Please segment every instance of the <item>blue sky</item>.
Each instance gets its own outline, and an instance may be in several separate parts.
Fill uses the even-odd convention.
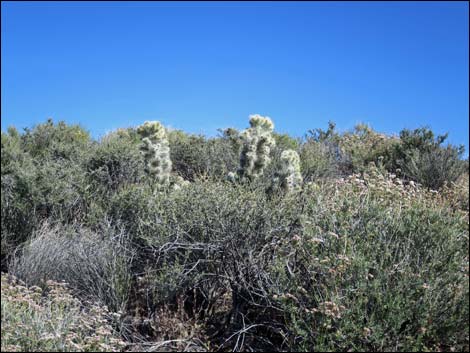
[[[247,126],[249,114],[268,115],[274,120],[277,131],[302,136],[307,130],[327,126],[328,120],[334,120],[341,132],[363,121],[382,133],[398,133],[401,129],[428,126],[438,133],[449,132],[449,141],[455,144],[464,144],[468,152],[469,104],[469,6],[467,2],[302,2],[217,3],[85,2],[1,2],[1,106],[2,130],[9,126],[28,127],[52,118],[82,125],[96,137],[116,128],[137,125],[147,120],[161,120],[164,124],[190,132],[215,135],[217,128]]]

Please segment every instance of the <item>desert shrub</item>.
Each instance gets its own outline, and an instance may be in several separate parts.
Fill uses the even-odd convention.
[[[84,304],[72,296],[66,285],[52,281],[48,281],[44,289],[34,286],[29,288],[22,282],[12,276],[1,273],[1,351],[31,352],[44,351],[120,351],[125,344],[109,324],[111,316],[107,309],[95,304]]]
[[[34,217],[31,213],[27,203],[21,202],[21,198],[27,196],[34,183],[34,166],[33,161],[29,155],[22,150],[21,141],[21,137],[15,128],[9,128],[7,133],[1,132],[1,224],[2,248],[1,246],[2,262],[2,269],[4,265],[7,257],[16,243],[25,239],[35,224]]]
[[[439,196],[454,209],[469,212],[469,176],[468,171],[464,173],[454,182],[449,183],[445,182],[443,187],[440,189]]]
[[[83,171],[78,164],[65,160],[58,161],[48,160],[39,161],[35,160],[30,160],[10,173],[2,176],[2,238],[4,233],[16,246],[27,239],[33,230],[43,219],[51,217],[58,221],[69,222],[82,219],[86,208],[86,202],[84,196],[86,185]]]
[[[226,129],[219,137],[208,139],[173,130],[168,133],[173,172],[192,181],[187,187],[176,190],[168,188],[157,194],[143,171],[144,161],[138,150],[140,139],[135,129],[119,129],[98,142],[87,143],[74,152],[49,153],[56,148],[43,131],[27,138],[31,147],[36,143],[43,150],[33,158],[20,135],[12,129],[2,136],[2,257],[8,258],[16,250],[9,270],[27,282],[47,288],[47,280],[66,281],[74,295],[81,299],[83,312],[90,313],[87,300],[108,305],[112,310],[125,309],[127,319],[137,330],[125,333],[141,349],[160,349],[338,351],[468,350],[468,284],[468,174],[450,178],[443,166],[468,168],[455,147],[442,148],[443,137],[434,138],[426,130],[401,134],[401,139],[385,137],[364,126],[341,136],[331,122],[327,130],[317,129],[297,145],[287,136],[272,134],[278,145],[269,147],[269,163],[262,166],[263,173],[249,183],[228,183],[224,176],[237,168],[244,141],[235,129]],[[267,193],[272,178],[284,170],[300,182],[295,193]],[[428,189],[417,171],[426,170],[435,153],[439,169],[426,171],[444,180],[439,192]],[[301,188],[297,163],[286,163],[285,149],[298,150],[303,180]],[[415,152],[424,163],[411,162]],[[26,346],[56,349],[56,341],[49,346]],[[64,131],[50,125],[46,131]],[[164,342],[138,342],[153,338]],[[2,294],[2,327],[4,320],[4,302]]]
[[[235,185],[195,183],[184,190],[169,194],[158,200],[160,206],[154,221],[150,221],[145,235],[147,246],[154,249],[155,260],[146,272],[147,294],[146,302],[170,302],[181,295],[193,311],[211,320],[217,320],[219,349],[345,350],[353,347],[358,350],[435,349],[439,346],[461,349],[468,345],[468,271],[466,267],[468,244],[468,220],[437,202],[432,193],[414,190],[413,186],[369,172],[364,178],[357,176],[339,183],[308,184],[302,193],[281,198],[270,199],[265,196],[264,189],[254,185],[248,188]],[[238,345],[243,335],[244,345]]]
[[[463,167],[459,155],[460,153],[451,147],[437,149],[427,152],[422,152],[415,150],[406,154],[406,160],[401,160],[399,164],[404,175],[409,178],[418,182],[432,189],[436,190],[440,188],[446,183],[454,182],[463,174]]]
[[[7,133],[1,132],[1,174],[4,175],[12,173],[15,169],[15,167],[21,166],[25,159],[28,159],[30,156],[23,151],[21,141],[21,137],[17,130],[13,127],[9,127]]]
[[[142,223],[151,220],[155,220],[158,215],[156,209],[158,200],[165,196],[162,194],[154,195],[150,185],[144,185],[134,184],[122,188],[109,199],[106,211],[108,216],[115,222],[119,222],[126,230],[131,238],[136,238],[141,236]]]
[[[174,170],[176,173],[185,179],[190,180],[194,180],[195,176],[199,174],[203,174],[205,171],[205,160],[206,156],[204,155],[205,139],[203,136],[191,135],[185,133],[179,130],[168,131],[168,135],[170,146],[170,155],[173,162]]]
[[[237,129],[233,128],[228,128],[224,129],[218,129],[219,133],[219,136],[228,141],[233,151],[237,156],[237,159],[239,156],[239,151],[242,146],[242,141],[240,137],[240,133]]]
[[[202,311],[202,315],[208,315],[217,309],[217,303],[227,292],[233,299],[233,304],[225,314],[229,330],[239,327],[246,308],[263,301],[263,293],[269,289],[269,278],[263,278],[265,268],[269,266],[271,253],[267,252],[265,256],[257,256],[270,241],[271,237],[282,238],[283,234],[288,233],[297,216],[296,208],[289,209],[282,201],[275,211],[267,204],[264,188],[251,185],[252,189],[247,189],[241,186],[216,183],[209,184],[201,181],[192,184],[183,190],[175,191],[157,200],[159,206],[155,208],[156,215],[147,220],[146,231],[141,233],[148,247],[153,249],[154,259],[148,269],[146,281],[151,289],[145,302],[154,301],[155,305],[166,301],[170,302],[179,296],[186,296],[188,292],[196,293],[205,298],[202,303],[194,304],[194,312]],[[295,203],[287,197],[285,202]]]
[[[66,223],[82,219],[86,208],[85,193],[87,186],[85,175],[82,168],[79,164],[64,160],[60,162],[48,160],[37,166],[34,181],[34,186],[30,195],[35,212],[43,219],[51,217]]]
[[[42,220],[49,217],[65,222],[82,219],[86,207],[86,202],[84,198],[84,191],[86,187],[85,176],[81,167],[81,160],[85,156],[90,145],[88,134],[78,126],[67,126],[63,121],[56,125],[50,120],[46,123],[35,126],[32,130],[26,129],[23,134],[19,134],[14,128],[10,128],[7,134],[2,133],[2,168],[1,172],[2,214],[2,245],[2,267],[6,263],[12,249],[27,239]]]
[[[179,130],[169,131],[170,153],[173,164],[173,170],[180,176],[187,180],[192,181],[204,175],[217,179],[224,177],[228,172],[236,167],[238,163],[238,149],[234,145],[233,137],[225,136],[207,139],[202,136],[187,134]]]
[[[300,150],[301,168],[303,177],[305,181],[313,181],[322,178],[332,177],[341,173],[335,157],[334,147],[326,143],[311,141],[307,141],[301,145]]]
[[[433,195],[424,193],[406,199],[403,195],[414,191],[392,181],[392,194],[377,180],[354,177],[332,189],[324,184],[321,195],[314,193],[308,199],[306,225],[297,242],[291,276],[279,265],[279,271],[285,281],[281,287],[285,291],[278,296],[288,319],[286,335],[297,350],[378,350],[433,350],[444,347],[458,350],[468,348],[468,266],[464,264],[468,259],[468,222],[464,216],[454,216],[451,210],[432,200]]]
[[[136,254],[130,264],[130,270],[133,275],[145,272],[146,266],[155,261],[154,250],[148,246],[147,238],[158,239],[163,236],[154,226],[162,222],[160,215],[162,206],[160,202],[175,191],[170,189],[155,194],[150,184],[134,184],[122,188],[111,197],[103,211],[103,217],[108,218],[114,224],[119,224],[127,235],[128,244]]]
[[[344,133],[341,137],[340,146],[343,153],[347,155],[350,161],[351,171],[356,172],[360,172],[367,168],[368,164],[372,162],[378,163],[380,157],[381,163],[389,170],[393,170],[394,166],[394,149],[398,142],[398,138],[387,136],[383,134],[375,132],[372,128],[364,124],[358,124],[353,131]]]
[[[22,145],[25,151],[30,154],[33,158],[43,158],[48,157],[54,159],[75,159],[87,147],[90,142],[89,133],[77,125],[68,125],[62,121],[55,124],[51,118],[46,123],[37,125],[30,129],[25,127],[25,132],[21,135]]]
[[[400,132],[400,143],[395,147],[396,162],[406,177],[416,181],[428,187],[436,190],[443,186],[446,181],[448,183],[456,181],[465,169],[465,164],[461,158],[464,152],[464,147],[451,145],[443,146],[448,134],[436,136],[430,129],[424,128],[420,128],[412,131],[405,129]]]
[[[84,163],[84,168],[87,174],[88,179],[93,189],[101,191],[103,197],[108,197],[119,188],[125,185],[135,183],[141,181],[144,177],[144,162],[138,150],[138,144],[128,132],[124,130],[118,130],[103,137],[99,142],[94,144]]]
[[[82,299],[90,300],[104,304],[114,311],[125,309],[127,303],[130,287],[130,274],[128,268],[133,256],[132,251],[126,245],[126,234],[104,225],[99,235],[77,225],[59,226],[53,226],[46,222],[39,229],[35,231],[32,238],[20,248],[11,263],[8,271],[29,285],[35,285],[43,287],[49,280],[66,282],[75,295]]]
[[[330,121],[326,131],[319,128],[314,130],[309,130],[309,133],[299,147],[299,153],[301,161],[301,170],[305,181],[312,181],[321,178],[325,178],[332,177],[350,172],[351,169],[349,157],[343,153],[340,147],[341,136],[335,129],[335,124]]]
[[[287,134],[282,134],[274,132],[272,133],[273,137],[275,141],[275,146],[281,149],[282,150],[286,150],[290,149],[295,150],[299,149],[300,143],[299,139],[296,139],[292,137]]]

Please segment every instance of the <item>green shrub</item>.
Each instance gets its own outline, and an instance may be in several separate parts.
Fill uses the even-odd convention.
[[[25,127],[25,131],[21,136],[22,144],[24,151],[28,153],[34,158],[44,158],[48,157],[54,159],[74,159],[87,147],[90,142],[89,133],[77,125],[68,125],[62,121],[54,125],[53,119],[49,119],[46,123],[37,125],[30,129]]]
[[[411,131],[406,129],[400,132],[400,144],[396,146],[395,152],[397,165],[400,167],[405,177],[412,179],[430,188],[437,190],[446,183],[454,182],[462,175],[465,169],[465,164],[461,158],[464,152],[464,146],[451,146],[453,145],[442,146],[447,137],[447,134],[435,137],[433,132],[425,127]]]
[[[19,135],[14,129],[10,129],[8,134],[2,134],[2,165],[1,178],[2,210],[1,214],[2,220],[2,267],[6,264],[13,248],[27,239],[43,219],[51,217],[58,221],[67,222],[83,219],[86,208],[85,194],[86,186],[85,174],[81,167],[81,159],[85,155],[84,146],[89,146],[87,139],[80,129],[70,129],[62,124],[57,127],[50,123],[39,126],[23,135]],[[73,140],[74,133],[77,135],[78,142]],[[73,150],[80,144],[82,150]],[[33,152],[35,144],[40,151]]]
[[[335,176],[341,174],[340,167],[335,156],[335,147],[329,144],[324,142],[307,141],[302,144],[299,151],[301,163],[301,168],[304,180],[309,181],[313,181],[322,178],[334,177]]]
[[[349,173],[352,169],[349,157],[345,155],[340,146],[341,136],[335,129],[336,125],[330,121],[326,131],[321,129],[309,130],[309,134],[300,146],[299,151],[301,162],[301,168],[304,180],[309,181],[313,181],[322,178],[330,178],[342,174]]]
[[[443,187],[439,191],[439,196],[442,197],[444,203],[449,204],[452,209],[463,211],[468,213],[470,208],[469,197],[470,188],[469,187],[469,175],[468,171],[463,174],[454,182],[449,183],[445,183]]]
[[[469,350],[468,194],[468,174],[458,174],[459,168],[469,168],[456,147],[442,147],[445,137],[434,138],[427,130],[402,133],[400,139],[383,136],[364,126],[340,135],[332,122],[326,131],[317,129],[301,142],[284,135],[269,134],[278,144],[273,147],[262,134],[243,139],[235,129],[224,130],[220,136],[208,139],[174,130],[167,133],[174,174],[192,181],[183,189],[166,188],[155,194],[137,147],[142,139],[134,129],[119,129],[98,142],[82,141],[66,127],[45,124],[25,138],[14,129],[2,134],[1,208],[2,226],[2,265],[11,259],[10,271],[29,283],[45,286],[50,279],[68,281],[71,292],[83,301],[80,313],[91,313],[88,300],[108,305],[112,310],[123,309],[132,328],[125,335],[142,349],[166,348],[247,351],[418,351]],[[44,316],[74,319],[65,311],[57,312],[49,299],[37,304],[50,309],[37,317],[30,311],[23,317],[32,327],[17,318],[23,307],[13,308],[14,300],[4,301],[2,281],[2,349],[53,349],[72,350],[59,338],[39,343],[40,332],[50,332]],[[240,151],[246,171],[256,165],[248,161],[263,152],[256,176],[248,183],[229,183],[224,177],[238,166]],[[300,181],[299,162],[302,174],[302,187],[293,188],[298,192],[266,193],[274,176]],[[300,161],[287,158],[285,149],[299,154]],[[15,348],[13,327],[20,324],[17,334],[19,344]],[[84,349],[105,349],[76,341]],[[437,192],[425,186],[442,184]],[[7,325],[8,338],[4,334],[4,321],[13,323]],[[33,334],[26,340],[24,326]],[[70,133],[71,143],[62,138]],[[158,343],[144,340],[164,340]]]
[[[282,292],[277,297],[282,305],[286,320],[286,336],[290,338],[290,349],[309,351],[341,351],[351,349],[361,351],[431,350],[444,349],[465,350],[468,346],[468,264],[468,221],[462,216],[454,215],[452,211],[423,196],[406,199],[400,191],[403,187],[397,184],[397,192],[387,197],[389,191],[369,179],[375,185],[370,188],[359,182],[347,182],[331,195],[324,186],[321,195],[312,195],[307,207],[306,227],[298,240],[291,266],[292,275],[279,264],[278,270],[284,279]]]
[[[394,170],[394,150],[399,141],[397,138],[388,136],[376,132],[370,127],[364,124],[358,124],[352,132],[348,132],[342,135],[341,138],[340,146],[342,150],[349,158],[351,166],[351,171],[356,172],[361,172],[366,169],[370,162],[378,163],[380,158],[381,163],[390,171]]]
[[[238,163],[238,147],[233,137],[225,136],[207,139],[201,136],[187,134],[179,130],[169,131],[170,153],[173,164],[173,168],[175,172],[186,180],[193,181],[199,177],[206,176],[215,179],[222,179],[229,171],[235,169]]]
[[[364,179],[353,178],[340,184],[329,182],[320,186],[311,184],[297,196],[267,199],[261,186],[251,185],[250,189],[243,186],[197,182],[183,190],[169,194],[158,200],[157,212],[146,231],[146,246],[154,249],[155,262],[146,271],[147,301],[170,302],[180,295],[189,301],[193,311],[205,317],[221,317],[219,324],[220,349],[233,349],[243,327],[252,327],[250,332],[244,331],[244,348],[257,349],[318,350],[381,350],[434,349],[438,346],[462,349],[468,345],[468,272],[465,268],[468,245],[468,220],[433,199],[433,194],[418,194],[410,187],[371,175]],[[200,293],[191,301],[187,293]],[[223,301],[228,292],[230,301]]]
[[[1,133],[1,223],[2,245],[1,249],[2,257],[2,269],[8,255],[16,244],[25,239],[30,232],[35,223],[34,218],[27,204],[20,199],[27,197],[34,183],[34,174],[35,170],[32,158],[22,150],[21,141],[21,137],[15,128],[9,128],[7,133]]]
[[[116,131],[105,136],[97,143],[93,145],[84,162],[84,168],[86,171],[89,182],[94,190],[101,190],[102,195],[108,197],[119,188],[129,184],[141,182],[145,176],[144,169],[144,162],[139,152],[137,142],[130,136],[123,131]]]
[[[159,262],[153,262],[154,286],[155,299],[167,300],[191,290],[201,291],[206,298],[207,311],[214,307],[219,296],[228,291],[233,297],[235,302],[256,304],[264,298],[248,298],[246,291],[261,293],[269,289],[269,279],[263,279],[263,269],[270,265],[269,257],[256,257],[273,236],[281,240],[284,234],[289,233],[289,226],[297,217],[296,207],[288,208],[287,204],[294,206],[295,202],[289,197],[280,199],[276,210],[271,209],[262,187],[252,186],[251,191],[239,185],[213,183],[195,182],[183,190],[172,193],[158,200],[159,210],[148,227],[145,235],[147,246],[153,248]],[[234,320],[240,320],[242,313],[233,311]]]
[[[300,147],[300,143],[299,139],[292,138],[292,137],[287,134],[282,134],[274,132],[273,131],[272,135],[275,141],[275,146],[281,150],[285,150],[289,149],[296,150]]]

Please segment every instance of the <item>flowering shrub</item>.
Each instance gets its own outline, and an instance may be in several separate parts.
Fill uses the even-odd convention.
[[[70,294],[65,284],[48,281],[45,291],[38,287],[27,287],[20,281],[10,275],[1,273],[1,351],[10,351],[119,351],[126,345],[118,336],[109,323],[112,316],[105,307],[89,303],[85,306]]]
[[[366,168],[370,162],[377,162],[379,157],[384,158],[383,162],[386,168],[390,170],[394,168],[393,159],[394,148],[399,143],[399,139],[394,136],[389,136],[377,132],[365,124],[357,124],[352,132],[347,132],[341,136],[340,143],[340,148],[348,157],[350,161],[352,172],[361,172]]]
[[[462,211],[468,215],[469,211],[469,176],[468,172],[460,176],[455,182],[445,183],[443,187],[439,191],[438,195],[442,200],[442,201],[447,203],[454,209]]]

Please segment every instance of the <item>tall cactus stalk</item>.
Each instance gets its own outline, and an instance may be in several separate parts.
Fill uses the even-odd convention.
[[[259,115],[250,115],[250,127],[241,133],[240,137],[242,141],[242,148],[240,156],[240,165],[236,176],[233,172],[229,174],[229,179],[233,180],[237,179],[242,181],[247,180],[252,180],[262,175],[264,170],[271,160],[270,155],[271,148],[275,145],[275,141],[272,136],[272,132],[274,128],[274,124],[269,117],[263,117]]]
[[[280,186],[282,190],[286,192],[290,192],[299,190],[301,188],[303,180],[302,180],[300,164],[300,158],[297,152],[291,149],[282,152],[281,157],[281,168],[278,172],[276,178],[274,179],[274,183]]]
[[[157,185],[162,187],[170,184],[170,175],[172,167],[172,163],[170,157],[170,152],[168,138],[167,140],[165,129],[161,123],[157,121],[148,122],[148,121],[137,128],[137,132],[142,138],[142,144],[140,147],[141,152],[143,153],[146,164],[146,172],[156,181]]]

